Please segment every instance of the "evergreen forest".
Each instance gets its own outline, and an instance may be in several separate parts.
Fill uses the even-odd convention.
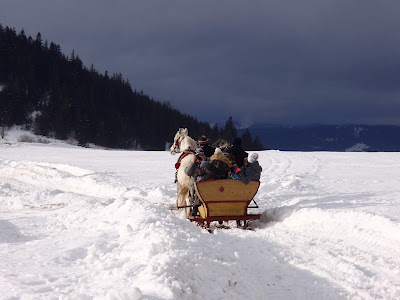
[[[14,28],[4,27],[0,23],[0,127],[7,127],[15,125],[22,125],[38,134],[64,140],[73,139],[84,146],[90,143],[109,148],[155,150],[165,150],[167,142],[172,142],[174,136],[179,127],[189,128],[189,135],[196,139],[204,133],[213,141],[223,138],[230,141],[238,134],[231,116],[221,128],[198,120],[173,108],[169,103],[162,103],[133,88],[128,80],[124,80],[121,74],[101,74],[92,65],[89,69],[73,51],[69,57],[62,53],[60,45],[44,40],[39,32],[36,37],[26,36],[24,30],[18,33]],[[243,145],[247,150],[262,150],[263,146],[257,136],[254,140],[247,129],[242,135]]]

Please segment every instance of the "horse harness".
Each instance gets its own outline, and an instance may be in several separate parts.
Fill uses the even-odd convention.
[[[186,157],[188,155],[194,153],[192,152],[183,152],[178,159],[177,163],[175,165],[176,171],[175,175],[175,179],[174,183],[178,182],[177,181],[177,176],[178,170],[181,164],[182,159]]]
[[[178,147],[179,150],[179,146],[181,142],[182,142],[185,137],[184,135],[180,135],[176,140],[174,144],[174,149],[175,151]]]

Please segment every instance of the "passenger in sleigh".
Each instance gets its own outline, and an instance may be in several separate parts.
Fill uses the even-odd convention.
[[[257,153],[253,153],[248,157],[244,159],[244,164],[243,168],[239,168],[238,166],[234,167],[233,166],[232,172],[236,175],[231,179],[238,179],[242,181],[246,185],[250,183],[250,181],[259,181],[261,176],[262,168],[259,164],[258,161],[258,155]]]
[[[202,148],[197,148],[192,162],[191,161],[184,171],[186,175],[190,177],[189,180],[189,195],[193,202],[192,216],[196,216],[198,211],[198,207],[201,205],[201,201],[196,196],[195,190],[194,183],[204,176],[205,172],[204,166],[207,164],[207,160]]]
[[[244,160],[247,156],[248,158],[248,154],[244,149],[242,145],[242,139],[238,137],[235,137],[232,142],[232,146],[227,150],[227,153],[232,154],[233,154],[236,163],[238,167],[243,167],[244,165]]]
[[[197,148],[195,154],[193,157],[193,161],[188,164],[184,171],[186,175],[190,177],[189,182],[189,193],[192,198],[194,197],[195,193],[194,183],[202,176],[206,173],[205,172],[204,166],[207,162],[204,153],[201,148]]]
[[[214,154],[215,150],[215,148],[209,145],[210,139],[206,137],[208,136],[202,135],[198,140],[197,144],[198,144],[199,147],[196,149],[201,149],[206,157],[209,158]]]
[[[228,153],[230,154],[227,154],[227,158],[228,158],[232,166],[228,173],[228,179],[240,180],[240,178],[238,174],[235,172],[239,169],[235,161],[235,158],[233,154],[232,153]]]
[[[232,167],[232,165],[227,156],[226,157],[220,148],[216,148],[214,153],[210,158],[210,159],[209,163],[205,165],[205,173],[203,177],[202,175],[201,181],[212,180],[225,179],[228,177],[228,173],[229,171]]]
[[[199,160],[195,158],[193,163],[189,165],[185,170],[186,175],[190,176],[189,187],[190,192],[194,199],[192,211],[191,215],[196,216],[198,212],[198,207],[201,206],[201,200],[196,196],[194,186],[194,182],[222,179],[226,179],[228,175],[228,172],[232,166],[226,156],[222,152],[218,147],[215,151],[211,157],[209,163],[205,159]]]

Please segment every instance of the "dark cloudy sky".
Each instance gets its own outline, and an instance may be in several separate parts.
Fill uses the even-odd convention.
[[[27,35],[35,36],[40,31],[43,38],[59,44],[63,52],[69,56],[73,49],[87,66],[93,64],[100,72],[121,73],[137,89],[160,101],[168,101],[175,107],[204,121],[225,121],[231,114],[236,121],[248,124],[256,122],[290,124],[342,124],[346,123],[379,124],[400,124],[400,1],[396,0],[317,0],[263,1],[223,0],[204,1],[146,0],[141,1],[117,0],[0,0],[0,23],[20,31],[23,27]]]

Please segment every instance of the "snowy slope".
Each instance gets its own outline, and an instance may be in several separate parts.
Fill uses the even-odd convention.
[[[14,141],[8,144],[0,143],[0,299],[377,299],[400,299],[400,153],[312,153],[267,151],[259,152],[263,172],[260,189],[256,198],[263,219],[252,223],[253,231],[244,231],[231,224],[231,230],[217,229],[213,235],[185,219],[181,212],[167,208],[175,202],[174,165],[177,157],[165,152],[138,152],[86,149],[59,143],[43,144],[25,144]]]

